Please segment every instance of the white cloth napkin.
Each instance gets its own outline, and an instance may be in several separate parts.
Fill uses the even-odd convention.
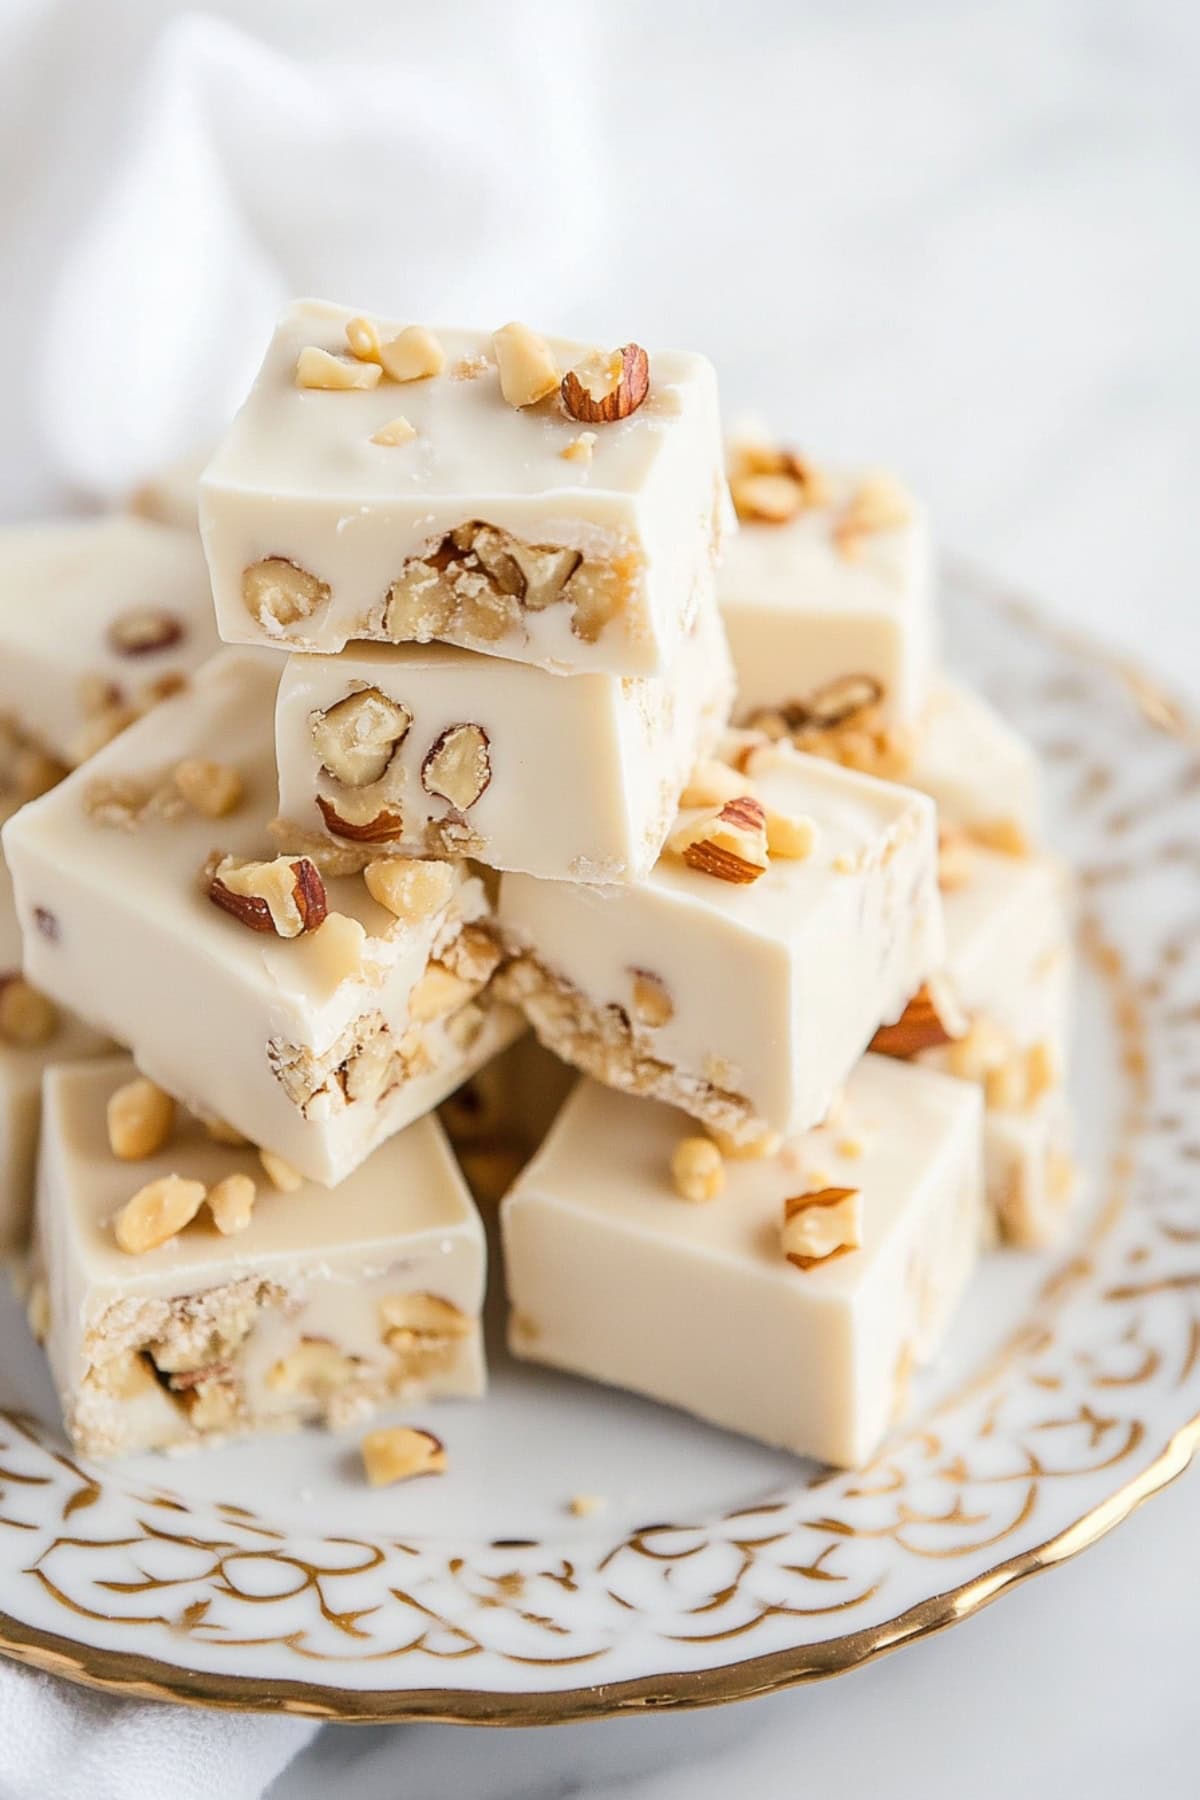
[[[318,1729],[315,1722],[288,1717],[209,1713],[189,1708],[115,1699],[6,1662],[0,1662],[0,1800],[215,1800],[256,1800]]]
[[[298,61],[211,16],[177,15],[153,40],[133,4],[0,0],[0,149],[14,182],[0,201],[5,250],[0,315],[7,341],[34,345],[29,404],[7,408],[6,432],[39,440],[51,480],[102,499],[119,495],[179,454],[215,440],[244,392],[283,299],[309,292],[416,319],[497,326],[513,316],[553,320],[574,292],[585,292],[589,259],[606,221],[590,154],[587,81],[568,83],[563,70],[587,66],[586,23],[552,0],[511,0],[503,7],[372,8],[368,0],[330,14],[312,55]],[[313,1732],[306,1722],[120,1702],[0,1661],[0,1800],[210,1800],[258,1796]]]
[[[280,304],[288,295],[317,294],[414,319],[498,326],[511,316],[552,319],[570,291],[585,288],[590,255],[606,223],[589,128],[589,79],[566,80],[572,67],[590,68],[585,15],[544,0],[511,0],[503,7],[434,8],[445,29],[428,31],[417,10],[403,9],[405,56],[354,62],[355,22],[369,23],[372,7],[351,8],[317,56],[298,62],[209,15],[186,14],[170,23],[150,51],[111,174],[58,261],[45,321],[38,387],[40,431],[59,471],[98,497],[118,494],[175,456],[216,438],[247,388]]]

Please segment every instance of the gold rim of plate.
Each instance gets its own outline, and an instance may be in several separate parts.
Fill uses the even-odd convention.
[[[1084,1551],[1182,1473],[1200,1449],[1199,1413],[1183,1423],[1141,1472],[1042,1543],[1001,1561],[957,1586],[918,1602],[884,1622],[824,1640],[695,1671],[670,1671],[626,1680],[552,1691],[422,1688],[348,1689],[322,1684],[191,1670],[153,1658],[84,1644],[28,1626],[0,1611],[0,1655],[88,1686],[124,1696],[222,1710],[280,1713],[346,1723],[399,1723],[419,1721],[501,1726],[550,1725],[663,1709],[686,1709],[733,1703],[843,1673],[974,1614],[1019,1583]],[[1122,685],[1151,729],[1191,745],[1200,745],[1200,722],[1138,664],[1080,633],[1053,624],[1025,600],[999,593],[970,566],[954,563],[954,580],[1051,644],[1108,672]],[[1101,1230],[1112,1226],[1112,1209],[1101,1208]]]

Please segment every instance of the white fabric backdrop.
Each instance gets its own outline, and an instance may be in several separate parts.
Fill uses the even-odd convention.
[[[1198,432],[1200,10],[1161,0],[861,0],[831,8],[815,0],[509,0],[390,0],[233,0],[190,15],[170,0],[0,0],[0,325],[7,351],[0,423],[0,517],[111,495],[218,427],[244,384],[281,294],[310,291],[426,318],[496,323],[515,315],[600,340],[695,343],[717,358],[730,411],[760,410],[820,455],[863,455],[900,466],[929,498],[946,541],[1200,690]],[[322,1739],[277,1794],[328,1793],[352,1762],[361,1793],[551,1794],[576,1781],[591,1790],[713,1750],[645,1792],[706,1796],[747,1778],[763,1793],[792,1793],[799,1755],[815,1787],[839,1767],[876,1786],[888,1767],[918,1770],[931,1797],[939,1746],[956,1778],[974,1743],[994,1737],[968,1783],[972,1794],[1124,1791],[1129,1775],[1176,1793],[1188,1713],[1177,1672],[1190,1664],[1194,1554],[1186,1486],[1068,1573],[1034,1585],[964,1631],[847,1682],[718,1719],[615,1726],[547,1740],[417,1731]],[[309,1734],[309,1726],[120,1707],[0,1666],[0,1796],[253,1795]]]

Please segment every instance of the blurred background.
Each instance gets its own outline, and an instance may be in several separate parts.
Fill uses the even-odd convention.
[[[719,363],[729,416],[755,411],[820,458],[851,457],[895,465],[930,500],[943,542],[1068,614],[1184,671],[1200,640],[1190,586],[1200,554],[1197,319],[1200,315],[1200,9],[1171,0],[1010,0],[1002,7],[951,0],[744,1],[510,0],[508,4],[247,0],[190,10],[166,0],[0,0],[0,307],[9,356],[0,446],[0,505],[5,516],[124,491],[174,453],[209,442],[243,390],[281,297],[307,291],[414,318],[497,324],[510,317],[589,338],[702,347]]]

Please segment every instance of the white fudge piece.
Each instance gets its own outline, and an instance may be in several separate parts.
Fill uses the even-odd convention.
[[[43,1069],[51,1063],[66,1063],[112,1050],[111,1042],[89,1029],[69,1012],[46,1001],[34,1001],[35,1013],[18,1000],[13,1018],[6,1023],[5,993],[14,1002],[9,984],[21,978],[21,937],[7,869],[0,859],[0,1263],[21,1255],[27,1247],[32,1211]]]
[[[139,516],[194,533],[198,531],[198,504],[200,479],[211,457],[211,447],[178,457],[144,481],[129,498],[128,509]]]
[[[582,1082],[501,1209],[513,1352],[679,1406],[717,1424],[801,1454],[848,1466],[865,1462],[906,1407],[911,1370],[935,1355],[972,1270],[981,1234],[980,1104],[977,1090],[925,1070],[867,1056],[851,1075],[836,1123],[785,1144],[774,1157],[726,1163],[724,1192],[704,1204],[685,1201],[672,1190],[670,1161],[688,1126],[678,1113]],[[787,1261],[780,1238],[786,1200],[836,1187],[858,1190],[860,1246],[802,1268]]]
[[[674,852],[675,834],[647,880],[635,886],[602,888],[505,875],[499,901],[500,926],[519,957],[503,978],[547,1047],[607,1084],[668,1100],[718,1128],[746,1138],[767,1129],[794,1132],[816,1123],[881,1022],[896,1018],[912,991],[943,959],[943,934],[937,884],[934,807],[926,797],[778,746],[757,753],[751,789],[768,814],[812,823],[812,848],[806,857],[771,856],[760,878],[740,885],[686,863]],[[691,807],[679,816],[684,829],[707,814]]]
[[[1070,1168],[1070,1110],[1063,1090],[1070,1038],[1072,960],[1066,871],[1056,860],[1043,856],[1019,857],[971,846],[955,863],[956,881],[943,893],[947,956],[934,990],[948,997],[951,1026],[962,1033],[953,1043],[927,1042],[939,1032],[921,996],[897,1024],[878,1034],[872,1047],[890,1055],[915,1055],[924,1063],[983,1086],[987,1105],[985,1144],[989,1203],[1001,1238],[1023,1244],[1049,1242],[1065,1218],[1072,1187]]]
[[[200,516],[221,634],[227,641],[336,653],[351,639],[452,642],[561,672],[589,669],[628,674],[665,674],[703,598],[712,591],[712,567],[727,516],[714,375],[707,360],[687,353],[651,352],[649,396],[627,419],[588,424],[568,415],[554,385],[538,404],[517,408],[503,397],[491,333],[437,329],[443,365],[437,374],[336,391],[298,385],[300,358],[309,348],[346,358],[350,308],[300,300],[283,315],[253,389],[201,482]],[[590,354],[588,346],[551,339],[548,351],[562,374]],[[385,345],[402,330],[399,322],[371,321]],[[367,379],[379,366],[350,359],[340,366]]]
[[[997,849],[1021,852],[1040,842],[1043,836],[1043,802],[1041,769],[1034,748],[978,694],[964,684],[943,674],[937,678],[924,712],[914,746],[913,759],[903,779],[934,797],[942,817]]]
[[[469,854],[489,866],[563,880],[633,881],[649,873],[672,823],[687,776],[724,727],[732,699],[732,676],[718,614],[706,605],[680,650],[667,678],[580,674],[568,682],[526,665],[503,663],[449,646],[352,646],[335,656],[292,656],[280,684],[276,726],[281,815],[304,829],[409,855]]]
[[[854,724],[862,730],[869,712],[872,729],[915,726],[928,689],[936,638],[929,535],[924,507],[893,483],[886,484],[887,509],[878,515],[869,508],[875,479],[861,474],[812,472],[808,484],[795,482],[796,510],[784,518],[764,519],[753,504],[757,483],[769,482],[769,493],[787,495],[787,473],[746,469],[736,445],[731,455],[731,482],[741,524],[728,549],[718,576],[718,589],[737,671],[739,721],[754,722],[761,713],[780,714],[792,730],[819,733],[828,721],[823,715],[845,682],[865,683],[866,702]]]
[[[48,1301],[47,1349],[69,1432],[80,1451],[95,1457],[202,1443],[234,1434],[293,1427],[310,1418],[345,1426],[388,1399],[482,1394],[486,1375],[480,1326],[486,1255],[481,1224],[436,1120],[418,1120],[383,1146],[339,1187],[335,1205],[325,1190],[306,1184],[286,1194],[271,1189],[252,1149],[217,1145],[195,1121],[181,1117],[163,1150],[140,1162],[119,1161],[110,1150],[105,1113],[110,1096],[136,1073],[129,1059],[122,1057],[47,1071],[38,1199],[38,1254]],[[173,1174],[211,1190],[235,1174],[257,1184],[248,1225],[223,1236],[206,1202],[176,1236],[135,1255],[118,1242],[117,1219],[140,1188]]]
[[[0,718],[62,764],[75,764],[212,655],[218,647],[204,559],[195,537],[130,515],[14,527],[0,531]]]
[[[82,769],[10,821],[4,838],[25,937],[25,967],[37,986],[131,1049],[145,1073],[195,1110],[217,1115],[315,1180],[335,1185],[389,1135],[432,1107],[515,1033],[518,1021],[508,1008],[491,1009],[486,983],[499,957],[487,929],[488,905],[481,880],[454,863],[433,909],[406,921],[374,901],[358,873],[320,881],[329,917],[319,928],[291,938],[253,928],[213,903],[203,871],[215,848],[247,862],[274,856],[269,827],[275,807],[272,724],[277,675],[274,659],[245,654],[216,657],[185,692],[124,733]],[[244,797],[229,815],[211,818],[173,801],[173,772],[184,758],[215,758],[240,777]]]

